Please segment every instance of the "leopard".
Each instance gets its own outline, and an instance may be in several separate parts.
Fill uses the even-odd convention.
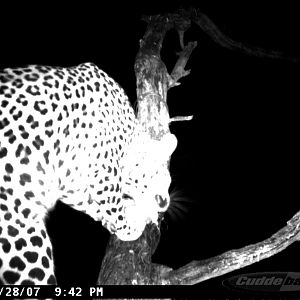
[[[33,65],[17,68],[7,68],[0,71],[0,284],[17,285],[33,285],[56,284],[53,249],[45,224],[45,220],[58,201],[86,214],[96,221],[101,223],[112,234],[123,241],[134,241],[140,237],[147,223],[158,224],[159,215],[167,210],[170,200],[168,189],[171,182],[167,160],[175,149],[177,141],[173,134],[168,133],[158,141],[151,139],[141,130],[136,113],[123,88],[106,73],[93,63],[83,63],[76,66],[61,67]]]

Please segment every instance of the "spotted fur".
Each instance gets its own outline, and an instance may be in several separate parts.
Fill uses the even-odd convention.
[[[6,69],[0,73],[0,279],[4,284],[51,284],[56,283],[53,268],[52,247],[44,225],[44,219],[48,211],[60,200],[78,210],[86,213],[96,220],[101,222],[111,233],[115,233],[121,240],[134,240],[140,236],[147,222],[157,222],[158,212],[166,210],[169,204],[168,188],[170,183],[170,177],[165,163],[167,157],[175,148],[173,135],[168,135],[164,143],[156,143],[140,133],[134,111],[123,90],[115,81],[93,64],[87,63],[70,68],[35,66],[19,69]],[[165,157],[160,148],[164,144],[168,150]],[[140,145],[150,145],[141,151]]]

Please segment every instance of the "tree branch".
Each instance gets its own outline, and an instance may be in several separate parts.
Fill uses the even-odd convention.
[[[111,236],[108,243],[105,256],[102,261],[101,270],[97,282],[98,285],[133,285],[138,284],[142,285],[149,284],[155,284],[156,280],[154,274],[151,264],[151,258],[158,244],[160,236],[160,232],[155,224],[148,224],[140,238],[135,241],[127,242],[121,241],[114,235]]]
[[[149,23],[146,32],[140,43],[140,49],[135,60],[135,69],[137,81],[137,88],[138,110],[137,115],[141,137],[153,141],[161,141],[163,137],[169,134],[169,125],[171,121],[188,120],[192,117],[175,117],[170,120],[167,103],[167,93],[168,89],[177,85],[180,78],[190,73],[184,69],[193,50],[197,44],[193,41],[184,46],[184,33],[189,27],[192,21],[199,25],[215,42],[224,47],[234,50],[238,49],[248,54],[262,57],[283,58],[279,52],[267,52],[263,49],[246,46],[227,37],[213,24],[211,20],[198,10],[185,11],[180,9],[177,13],[161,16],[143,17]],[[103,261],[97,284],[195,284],[249,265],[271,256],[281,251],[294,242],[300,239],[300,211],[288,223],[285,227],[264,241],[236,250],[232,250],[218,256],[202,261],[194,261],[176,270],[172,270],[167,267],[151,263],[151,257],[160,241],[159,224],[148,224],[140,238],[132,242],[123,242],[112,236],[108,245],[105,257]],[[172,28],[178,29],[182,50],[171,74],[167,73],[166,67],[160,58],[160,52],[165,33]],[[145,152],[147,150],[145,142]]]
[[[182,51],[179,54],[178,53],[179,57],[173,69],[171,74],[171,78],[169,80],[169,84],[168,88],[175,87],[173,86],[177,86],[180,84],[178,80],[190,74],[190,70],[186,70],[184,69],[192,52],[195,48],[197,46],[197,42],[195,41],[193,42],[189,42],[187,46],[184,47]]]
[[[215,257],[200,261],[194,261],[181,268],[163,274],[164,281],[170,284],[195,284],[211,278],[217,277],[252,264],[258,262],[284,250],[290,245],[296,241],[299,241],[300,237],[300,210],[292,219],[288,221],[286,226],[264,241],[235,250],[231,250]]]
[[[222,33],[218,27],[204,14],[198,9],[190,9],[189,11],[192,21],[196,23],[211,39],[219,45],[225,48],[235,51],[240,51],[248,55],[253,56],[264,58],[269,58],[282,59],[287,60],[293,62],[300,62],[300,56],[295,57],[289,56],[279,51],[267,50],[261,48],[248,45],[244,43],[232,40],[231,38]]]

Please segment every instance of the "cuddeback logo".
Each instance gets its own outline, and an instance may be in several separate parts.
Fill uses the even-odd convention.
[[[224,286],[231,289],[240,290],[246,290],[256,292],[287,292],[300,291],[300,273],[288,272],[265,272],[263,273],[255,273],[243,274],[232,277],[227,279],[222,282]]]

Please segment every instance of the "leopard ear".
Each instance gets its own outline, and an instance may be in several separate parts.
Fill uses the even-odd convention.
[[[169,146],[169,152],[172,154],[175,150],[177,146],[178,142],[176,136],[173,134],[169,134],[165,137],[167,138],[167,142]]]
[[[163,144],[163,150],[166,155],[169,156],[173,153],[176,148],[178,143],[177,140],[176,136],[173,134],[169,133],[164,136],[160,142],[161,143]]]

